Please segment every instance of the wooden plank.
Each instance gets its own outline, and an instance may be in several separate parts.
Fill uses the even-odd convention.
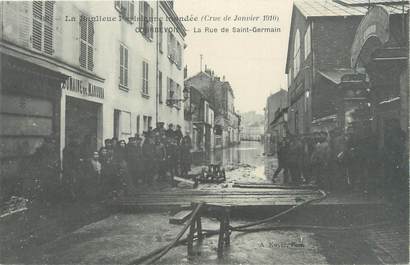
[[[184,210],[177,213],[169,219],[169,223],[172,224],[182,224],[187,220],[189,219],[192,213],[192,211],[190,210]]]
[[[198,186],[195,183],[195,181],[190,180],[183,178],[175,176],[173,177],[174,181],[181,182],[185,184],[191,185],[192,188],[196,188]]]
[[[318,187],[315,185],[305,185],[301,186],[295,185],[282,185],[266,183],[234,183],[232,187],[241,188],[249,188],[254,189],[252,188],[265,189],[295,189],[295,190],[303,188],[305,189],[312,188],[310,189],[315,189]]]

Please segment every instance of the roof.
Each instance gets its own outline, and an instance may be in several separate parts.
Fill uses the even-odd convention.
[[[402,14],[403,10],[403,2],[404,4],[404,11],[408,13],[409,7],[409,0],[295,0],[292,11],[292,15],[288,45],[287,57],[285,69],[285,73],[287,74],[290,55],[291,35],[294,22],[295,10],[296,8],[306,19],[311,18],[336,17],[363,16],[367,14],[369,1],[371,5],[383,5],[389,14]]]
[[[355,16],[364,16],[368,10],[369,0],[302,0],[295,0],[294,4],[297,9],[307,18],[312,17],[316,17]],[[396,0],[370,0],[371,6],[376,4],[380,5],[382,4],[390,14],[400,14],[402,13],[402,1]],[[405,11],[409,10],[409,1],[405,0],[403,3],[405,3]]]
[[[338,16],[360,16],[365,15],[367,11],[367,7],[361,6],[344,6],[340,4],[330,0],[298,0],[294,2],[295,7],[307,18],[310,17],[315,17]]]

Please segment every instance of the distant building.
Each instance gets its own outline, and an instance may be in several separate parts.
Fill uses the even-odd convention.
[[[264,150],[265,154],[274,154],[276,149],[275,149],[277,141],[282,137],[283,137],[285,132],[286,132],[285,128],[286,124],[281,124],[284,126],[278,135],[277,128],[275,130],[272,126],[279,113],[287,107],[288,101],[288,94],[286,90],[281,89],[274,94],[270,95],[267,99],[265,110],[265,115],[264,138]]]
[[[188,78],[185,82],[185,86],[188,87],[192,86],[199,90],[209,101],[214,108],[215,116],[215,148],[226,147],[234,144],[238,144],[240,140],[239,136],[240,128],[240,116],[235,112],[234,103],[234,94],[229,82],[214,75],[213,71],[209,69],[205,69],[205,71],[199,73],[192,77]]]
[[[240,136],[240,140],[243,141],[261,141],[264,134],[264,126],[262,125],[256,125],[254,126],[250,125],[248,126],[241,126]]]
[[[192,126],[192,133],[191,135],[192,139],[193,151],[210,151],[214,149],[214,144],[215,140],[214,133],[214,111],[212,105],[202,93],[191,85],[188,89],[190,90],[190,97],[189,114],[191,118]]]

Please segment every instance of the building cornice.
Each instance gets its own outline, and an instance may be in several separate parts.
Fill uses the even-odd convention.
[[[166,14],[171,22],[175,25],[178,30],[179,34],[184,38],[186,35],[186,29],[182,23],[179,19],[173,8],[172,9],[166,1],[160,1],[160,3],[163,9],[167,14]]]

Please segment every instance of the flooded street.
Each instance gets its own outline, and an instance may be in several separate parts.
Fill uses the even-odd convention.
[[[239,145],[228,148],[216,150],[208,154],[202,155],[202,159],[198,159],[193,163],[198,166],[204,166],[209,163],[216,164],[220,164],[227,170],[227,182],[229,183],[234,181],[249,182],[271,183],[272,179],[273,173],[277,166],[277,161],[276,157],[267,157],[263,155],[263,144],[255,141],[244,141]]]
[[[195,256],[188,256],[186,246],[179,246],[173,249],[157,262],[158,264],[299,264],[369,263],[374,264],[378,262],[365,240],[365,232],[347,231],[334,231],[298,229],[281,229],[254,233],[232,232],[231,239],[231,246],[226,249],[222,258],[218,258],[217,254],[218,236],[207,237],[202,243],[194,243]],[[159,212],[116,212],[106,218],[84,225],[80,228],[53,240],[29,249],[21,257],[8,257],[7,261],[11,263],[21,263],[76,264],[80,263],[89,264],[126,264],[154,250],[170,243],[182,229],[182,225],[170,224],[168,219],[174,215],[176,211],[167,210]],[[231,187],[234,182],[250,182],[271,183],[272,173],[276,168],[277,164],[276,157],[263,157],[263,145],[258,142],[243,142],[241,145],[218,151],[210,155],[192,169],[200,169],[208,163],[221,163],[226,170],[227,179],[226,183],[218,184],[200,184],[199,189],[211,189],[216,190]],[[204,229],[219,229],[219,223],[215,218],[203,217],[202,224]],[[258,219],[257,215],[248,217],[235,217],[231,219],[231,225],[235,226],[247,223],[252,219]],[[291,223],[308,224],[316,224],[309,217],[296,215]]]

